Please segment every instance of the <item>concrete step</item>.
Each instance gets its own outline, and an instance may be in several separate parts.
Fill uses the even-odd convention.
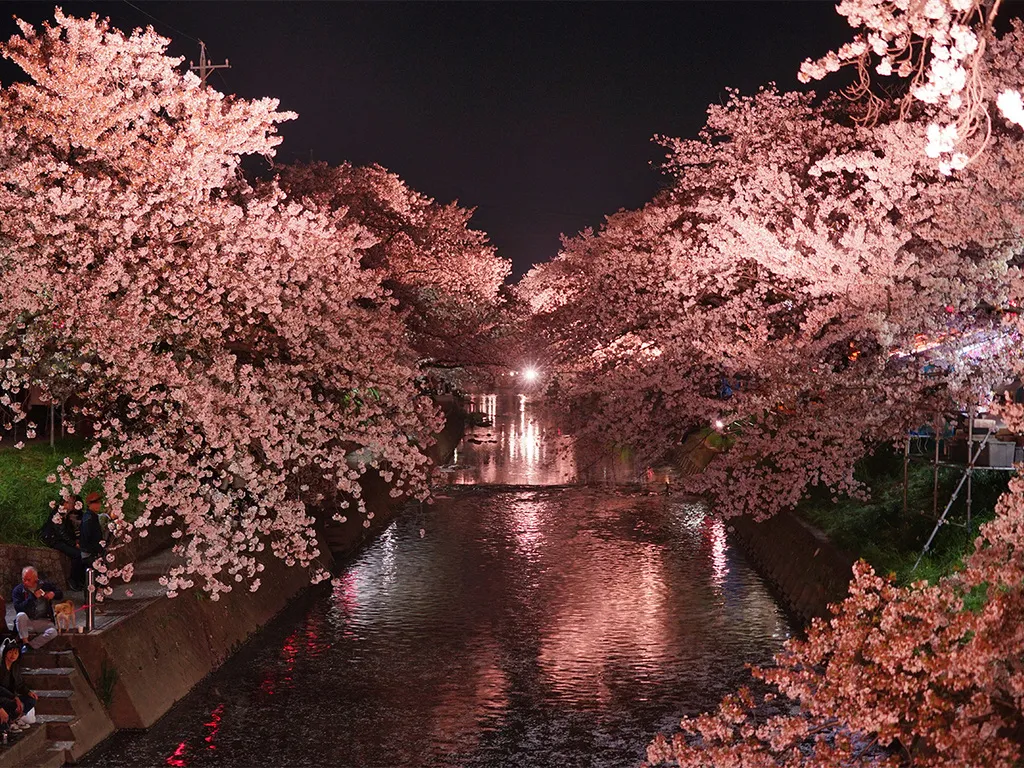
[[[27,756],[25,760],[21,765],[25,768],[60,768],[66,764],[66,752],[62,749],[56,750],[51,748],[48,742],[43,748],[39,749]]]
[[[45,726],[47,738],[52,741],[76,741],[73,729],[73,725],[77,723],[78,719],[76,715],[66,715],[52,714],[48,715],[40,714],[36,717],[37,722]]]
[[[25,669],[23,674],[25,681],[29,688],[36,691],[45,690],[71,690],[73,686],[70,680],[70,676],[75,669],[71,667],[57,667],[53,668]]]
[[[29,729],[18,734],[10,734],[7,746],[0,746],[0,768],[19,768],[25,765],[28,759],[41,749],[45,748],[48,741],[46,733],[46,727],[37,724]]]
[[[48,646],[38,650],[33,650],[21,658],[23,670],[36,669],[49,669],[70,667],[74,665],[74,656],[72,650],[51,650]]]
[[[50,714],[59,714],[63,715],[76,714],[73,700],[74,690],[41,690],[36,692],[39,697],[35,707],[37,715]]]
[[[61,740],[74,741],[73,745],[67,749],[68,761],[74,763],[114,731],[114,726],[92,688],[81,673],[77,671],[71,677],[74,694],[70,700],[74,708],[76,719],[70,725],[71,735]]]

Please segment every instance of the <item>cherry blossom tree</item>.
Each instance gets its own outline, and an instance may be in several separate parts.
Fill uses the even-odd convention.
[[[694,428],[718,426],[727,450],[687,487],[707,494],[716,513],[765,515],[796,502],[811,485],[825,484],[838,493],[861,493],[851,470],[863,453],[944,411],[974,403],[995,385],[1021,375],[1020,326],[1022,222],[1019,215],[1021,132],[1014,122],[992,120],[988,105],[1018,85],[1024,38],[1019,24],[999,38],[990,27],[999,4],[868,2],[841,2],[840,10],[876,32],[894,20],[911,25],[905,36],[891,30],[803,68],[809,77],[882,55],[882,77],[910,57],[918,69],[903,69],[913,88],[908,99],[880,97],[865,83],[853,111],[840,99],[766,91],[710,108],[708,126],[697,141],[664,140],[669,187],[643,209],[610,216],[602,229],[568,240],[555,261],[532,272],[521,287],[556,366],[553,392],[579,416],[577,428],[600,443],[626,442],[652,460]],[[960,572],[934,583],[900,587],[859,564],[848,599],[755,675],[775,690],[757,696],[746,689],[726,699],[715,713],[687,719],[671,741],[659,736],[649,749],[649,760],[689,766],[1015,766],[1022,758],[1020,525],[1024,484],[1015,478]],[[1024,429],[1024,410],[1012,405],[1002,411],[1012,430]]]
[[[0,89],[0,341],[5,405],[15,407],[17,391],[37,386],[53,397],[78,396],[97,436],[83,465],[66,467],[56,478],[65,493],[78,492],[89,478],[101,478],[118,545],[159,526],[171,526],[182,559],[165,580],[170,596],[199,582],[214,598],[239,583],[258,588],[264,549],[290,564],[317,566],[316,511],[362,509],[358,479],[368,466],[378,467],[396,494],[427,495],[424,449],[440,426],[439,411],[415,388],[415,357],[377,271],[362,269],[363,252],[377,241],[368,228],[296,202],[275,183],[251,184],[238,171],[243,155],[274,156],[277,123],[295,118],[272,99],[245,101],[207,88],[165,53],[168,41],[149,29],[125,35],[101,18],[75,19],[57,11],[54,23],[36,29],[27,24],[1,50],[31,78]],[[133,488],[144,510],[129,523],[119,513]],[[105,576],[131,577],[131,565]]]
[[[1001,377],[1018,356],[1011,336],[1003,336],[983,361],[950,354],[940,376],[912,353],[919,337],[948,340],[951,351],[965,340],[996,336],[1004,317],[994,309],[1010,302],[1021,221],[1010,209],[1015,193],[999,165],[1019,149],[1014,137],[995,137],[991,153],[953,180],[930,168],[917,149],[922,127],[899,119],[869,128],[852,125],[835,98],[816,106],[813,95],[781,94],[771,89],[710,108],[708,124],[698,141],[665,140],[670,187],[643,209],[610,216],[602,230],[569,240],[557,258],[528,275],[519,288],[536,311],[537,334],[546,334],[557,370],[557,390],[584,436],[601,444],[625,442],[650,464],[691,431],[717,425],[733,444],[703,474],[689,479],[688,489],[709,495],[722,514],[750,513],[761,518],[798,501],[810,486],[824,485],[847,495],[863,492],[853,473],[855,463],[873,446],[889,441]]]
[[[358,224],[373,235],[375,242],[362,250],[362,267],[379,271],[383,286],[391,293],[410,335],[410,342],[419,353],[421,367],[443,368],[497,365],[502,355],[495,350],[495,339],[510,329],[501,289],[512,265],[499,257],[483,232],[468,227],[473,212],[454,203],[441,204],[409,188],[398,176],[377,165],[358,167],[347,164],[333,168],[324,163],[279,167],[281,186],[309,206],[333,216],[340,230]]]
[[[857,69],[857,82],[847,92],[861,106],[860,119],[874,123],[892,103],[876,94],[879,82],[904,93],[899,105],[902,116],[915,110],[928,118],[926,155],[937,160],[940,171],[947,175],[962,168],[986,149],[997,116],[1024,127],[1024,106],[1020,91],[1019,53],[1014,53],[1000,42],[995,24],[1003,0],[841,0],[836,9],[857,31],[852,41],[816,60],[807,59],[800,68],[801,81],[819,80],[847,65]]]
[[[754,674],[780,692],[753,696],[748,689],[726,698],[715,713],[685,719],[671,742],[660,735],[647,751],[652,764],[668,762],[689,768],[712,766],[919,766],[1007,768],[1019,765],[1024,744],[1024,635],[1024,480],[1017,476],[998,505],[996,519],[984,525],[963,570],[932,585],[897,586],[862,563],[857,566],[849,597],[834,609],[830,620],[815,619],[804,640],[790,640],[771,668],[754,669]],[[1007,416],[1015,429],[1024,430],[1024,411],[1016,405]]]

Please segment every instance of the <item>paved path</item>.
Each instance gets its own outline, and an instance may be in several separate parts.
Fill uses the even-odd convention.
[[[126,617],[134,614],[165,595],[165,589],[158,581],[159,577],[168,572],[176,558],[169,549],[138,562],[135,566],[133,580],[128,584],[119,584],[115,586],[111,595],[98,602],[94,611],[95,632],[100,633],[117,624]],[[83,591],[64,590],[65,599],[72,599],[78,609],[85,604],[85,595]],[[14,627],[15,612],[9,595],[5,595],[7,602],[6,620],[9,627]],[[86,623],[85,609],[77,611],[78,626],[84,627]]]

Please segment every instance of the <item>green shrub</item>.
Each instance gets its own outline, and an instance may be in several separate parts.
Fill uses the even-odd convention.
[[[928,552],[915,571],[914,565],[937,521],[933,518],[933,467],[924,463],[910,463],[908,471],[907,514],[903,510],[903,457],[890,450],[880,450],[860,463],[856,474],[872,488],[870,500],[842,499],[832,504],[829,494],[816,493],[799,505],[796,512],[825,532],[840,547],[868,561],[881,574],[895,573],[898,581],[905,584],[920,580],[933,581],[958,569],[964,556],[972,551],[979,525],[993,518],[995,503],[1006,489],[1010,472],[975,470],[973,478],[971,531],[966,529],[966,483],[962,488]],[[944,509],[963,474],[962,469],[939,467],[938,515]]]

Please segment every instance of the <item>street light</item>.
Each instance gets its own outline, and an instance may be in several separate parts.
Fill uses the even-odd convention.
[[[528,382],[533,382],[537,380],[539,376],[539,372],[535,368],[531,367],[527,367],[527,368],[523,370],[523,378]]]

